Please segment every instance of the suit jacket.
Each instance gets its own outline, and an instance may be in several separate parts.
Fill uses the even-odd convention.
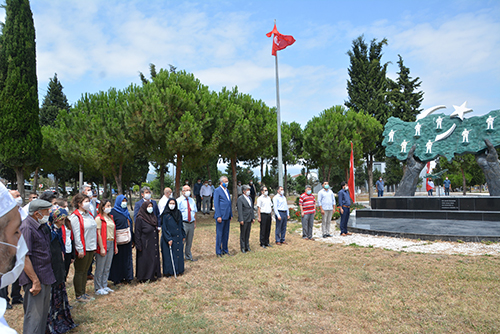
[[[158,227],[161,227],[161,222],[159,209],[157,204],[155,200],[151,200],[151,201],[153,204],[153,212],[156,216],[158,221]],[[140,208],[144,202],[144,201],[143,197],[142,199],[135,203],[134,210],[134,223],[136,220],[137,215],[139,212]]]
[[[232,213],[231,200],[227,198],[221,185],[215,189],[213,198],[214,208],[215,209],[214,218],[218,220],[219,216],[222,220],[227,220],[231,219],[233,215]]]
[[[238,221],[240,222],[242,221],[246,223],[251,222],[254,218],[254,213],[253,206],[250,205],[245,195],[241,195],[243,196],[238,197],[237,203],[238,217]],[[250,202],[252,201],[251,197],[249,197]]]

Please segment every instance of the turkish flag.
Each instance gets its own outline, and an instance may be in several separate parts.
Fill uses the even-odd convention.
[[[350,174],[348,183],[349,191],[350,189],[349,193],[352,200],[352,203],[355,203],[355,191],[354,172],[354,165],[353,148],[353,144],[351,141],[351,146],[350,165]]]
[[[265,35],[268,37],[272,37],[270,36],[274,34],[273,39],[272,56],[276,56],[276,51],[284,49],[288,46],[293,44],[296,40],[290,35],[283,35],[277,31],[276,24],[275,23],[273,30]]]

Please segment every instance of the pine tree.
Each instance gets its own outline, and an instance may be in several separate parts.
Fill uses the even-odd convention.
[[[6,14],[0,53],[0,160],[15,170],[18,186],[20,193],[24,198],[24,170],[37,164],[40,158],[40,151],[42,143],[42,138],[39,121],[38,93],[37,88],[35,31],[32,13],[28,0],[7,0],[4,6]]]
[[[61,83],[58,79],[56,73],[53,79],[50,79],[46,96],[44,98],[42,105],[40,109],[40,126],[54,126],[54,124],[60,109],[68,111],[70,110],[70,106],[68,103],[66,95],[63,92],[63,87]]]
[[[420,86],[421,82],[419,77],[412,79],[410,76],[410,69],[404,65],[402,57],[398,54],[399,58],[398,64],[399,68],[398,77],[396,83],[388,78],[390,88],[389,99],[391,104],[392,116],[399,118],[404,121],[411,122],[415,121],[416,117],[422,110],[420,107],[423,99],[424,92],[421,91],[417,92],[417,90]]]

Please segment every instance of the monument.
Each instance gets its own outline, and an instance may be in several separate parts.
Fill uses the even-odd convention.
[[[406,162],[404,174],[394,197],[380,197],[372,198],[371,209],[357,210],[356,217],[348,227],[352,231],[364,233],[425,239],[429,240],[500,241],[500,165],[495,147],[500,147],[500,124],[496,127],[495,121],[500,115],[500,110],[490,111],[487,115],[465,118],[466,114],[472,112],[465,101],[461,106],[453,106],[455,110],[449,115],[433,113],[446,106],[437,106],[426,110],[416,117],[416,122],[405,122],[397,118],[391,117],[386,124],[383,134],[384,138],[382,144],[386,149],[386,155]],[[457,155],[462,155],[468,153],[474,154],[478,164],[485,175],[490,196],[461,196],[455,197],[415,196],[420,173],[427,163],[441,156],[450,161]]]

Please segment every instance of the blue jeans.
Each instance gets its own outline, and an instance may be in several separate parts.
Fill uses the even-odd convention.
[[[450,188],[446,188],[445,186],[444,192],[445,190],[445,195],[448,196],[450,195]]]
[[[385,191],[381,190],[378,190],[378,197],[383,197],[383,192]]]
[[[228,241],[230,226],[230,220],[223,220],[219,223],[216,219],[216,254],[222,254],[229,253],[228,250]]]
[[[287,227],[287,212],[285,211],[279,211],[279,214],[281,218],[281,220],[278,219],[278,216],[276,216],[276,229],[275,233],[276,243],[281,242],[279,243],[283,243],[285,240],[286,231]]]
[[[430,189],[428,192],[429,197],[430,196],[433,196],[433,189]]]
[[[341,234],[343,234],[348,232],[347,228],[347,224],[349,219],[350,212],[350,208],[342,207],[343,211],[343,213],[341,213],[340,226]]]

